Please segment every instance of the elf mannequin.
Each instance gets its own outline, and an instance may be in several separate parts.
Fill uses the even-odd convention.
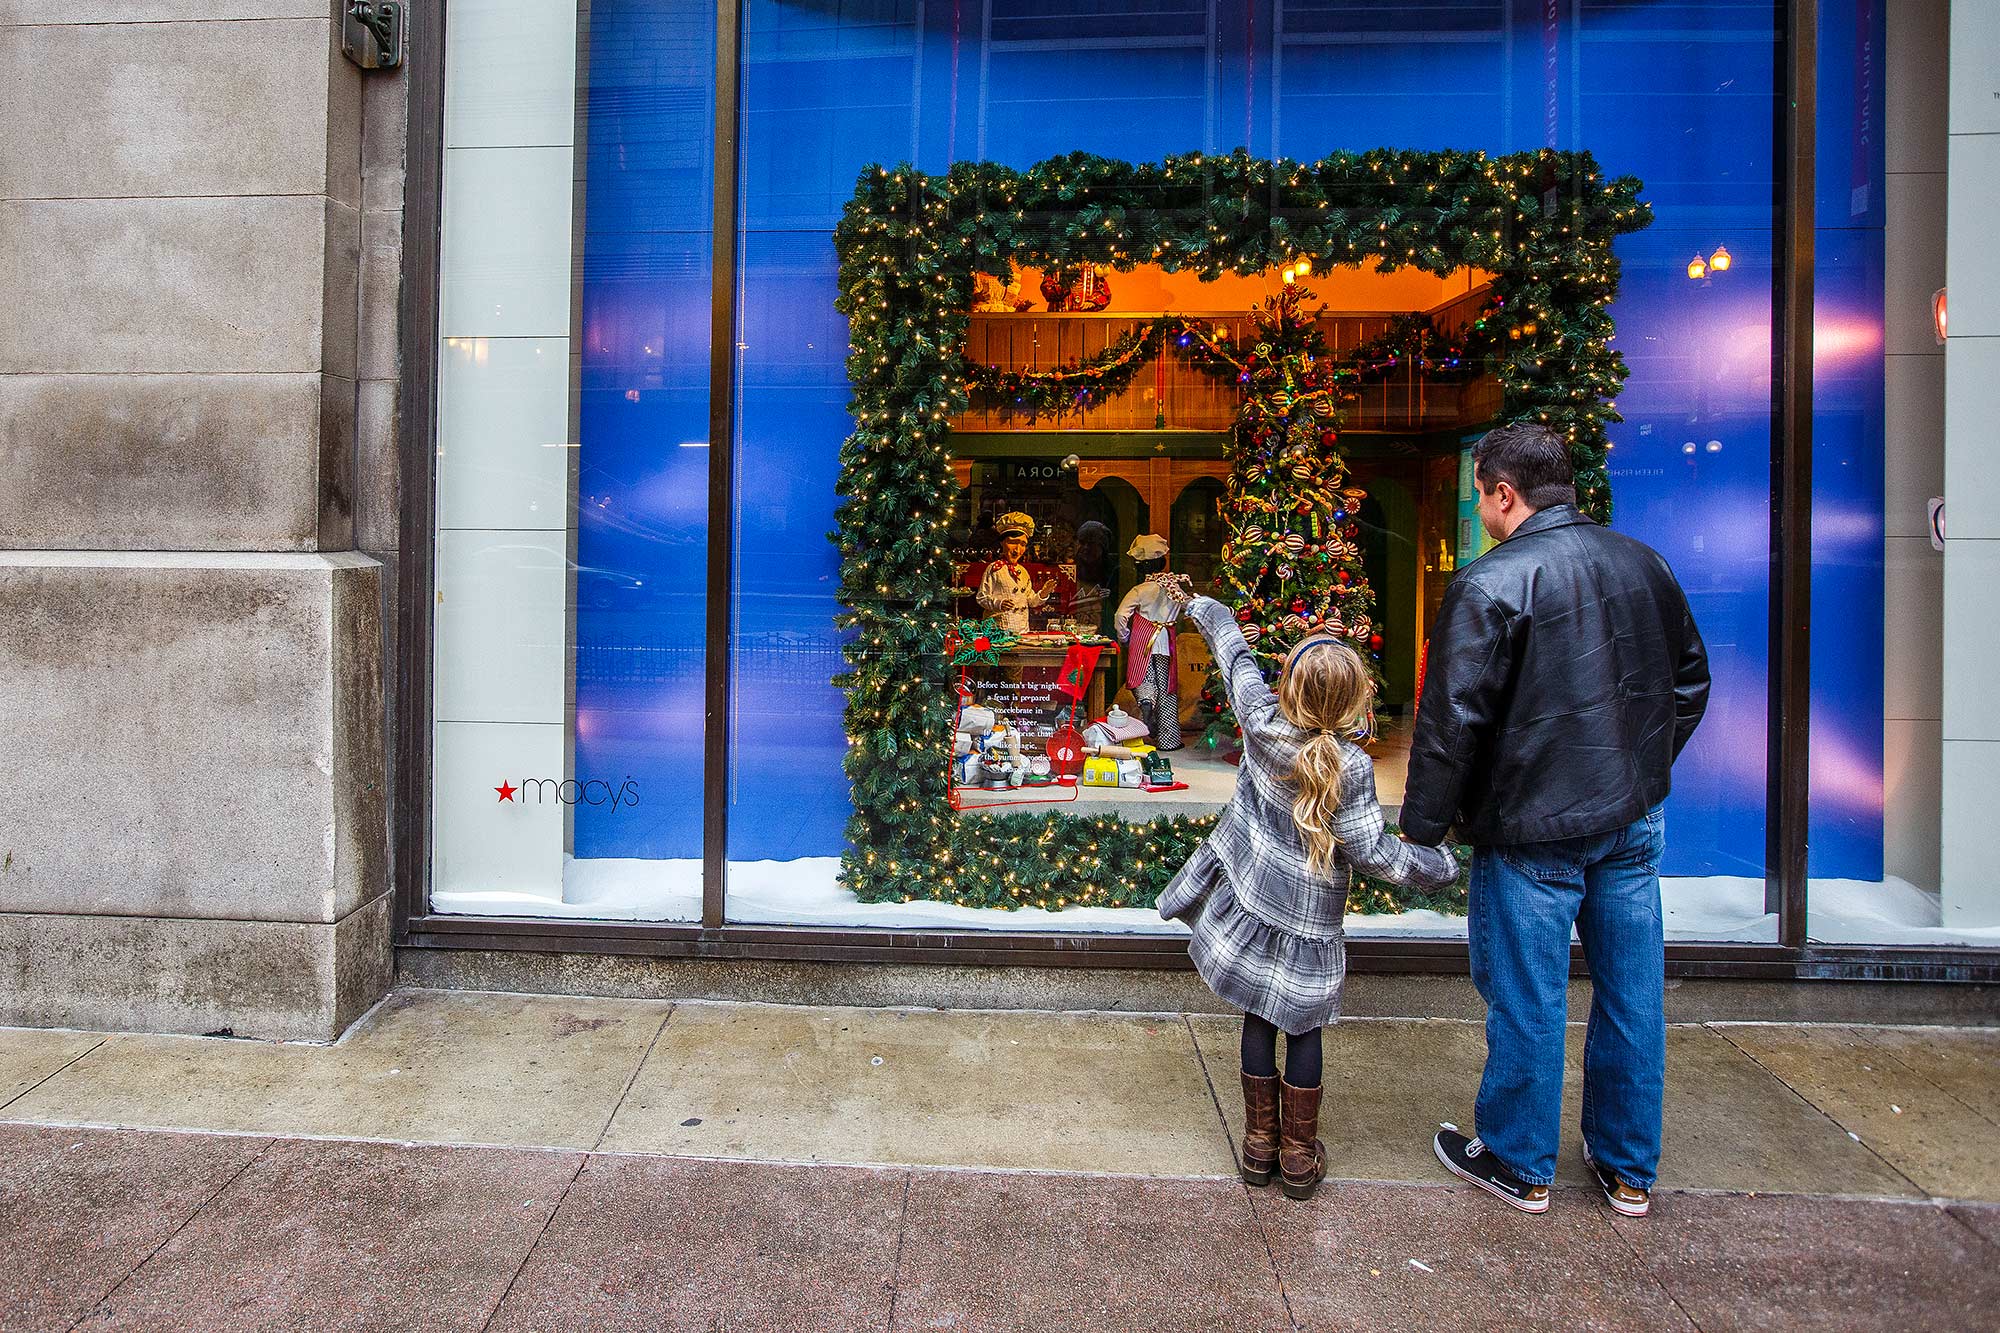
[[[1163,752],[1177,750],[1182,744],[1179,715],[1177,629],[1180,607],[1160,581],[1165,575],[1169,544],[1155,533],[1136,537],[1127,553],[1135,562],[1142,581],[1125,595],[1114,616],[1115,638],[1125,646],[1125,682],[1132,689],[1155,746]]]
[[[1021,634],[1030,632],[1029,610],[1046,605],[1056,588],[1053,578],[1037,589],[1023,561],[1035,523],[1029,515],[1016,512],[1001,515],[996,524],[996,531],[1000,539],[1000,556],[988,565],[977,593],[977,601],[1002,629]]]

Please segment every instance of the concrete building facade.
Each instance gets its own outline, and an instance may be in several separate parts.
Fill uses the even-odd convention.
[[[421,218],[433,252],[451,175],[418,180],[405,171],[413,103],[446,134],[442,86],[418,86],[461,4],[411,3],[405,65],[365,71],[342,55],[341,5],[324,0],[79,0],[67,6],[0,0],[0,120],[13,146],[0,160],[0,743],[11,781],[0,811],[0,1023],[330,1040],[386,992],[407,910],[394,891],[424,876],[391,856],[399,821],[429,818],[396,806],[400,682],[431,679],[398,646],[404,534],[433,538],[436,516],[407,513],[401,490],[410,451],[435,447],[434,422],[402,420],[406,404],[433,405],[435,385],[405,386],[406,218]],[[2000,879],[1989,863],[1985,798],[2000,776],[2000,704],[1986,682],[2000,653],[2000,533],[1990,441],[2000,406],[2000,269],[1982,225],[2000,193],[2000,9],[1940,0],[1887,7],[1886,325],[1885,761],[1892,774],[1885,856],[1890,873],[1940,884],[1945,926],[2000,927]],[[410,966],[427,979],[572,988],[594,968],[617,990],[651,985],[598,936],[592,946],[540,940],[541,973],[496,965],[490,937],[472,940],[459,971],[428,953]],[[930,993],[1020,999],[1012,985],[891,969],[885,942],[867,994],[908,1001]],[[1853,975],[1984,975],[1961,949],[1950,964],[1852,959]],[[705,921],[676,946],[680,958],[727,957],[737,938]],[[831,958],[828,944],[774,939],[737,950],[745,958]],[[1931,495],[1952,500],[1941,560],[1920,517]],[[1949,289],[1950,338],[1940,347],[1928,324],[1931,292]],[[1791,977],[1851,967],[1791,948]],[[573,45],[547,54],[559,68],[576,58],[576,10],[557,6]],[[687,964],[688,986],[717,987],[715,961]],[[573,951],[598,958],[566,973],[547,960]],[[477,234],[477,219],[445,217],[442,235]],[[1072,978],[1047,994],[1081,1004]],[[1691,976],[1729,969],[1692,959]]]

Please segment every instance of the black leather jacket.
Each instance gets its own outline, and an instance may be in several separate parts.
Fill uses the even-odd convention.
[[[1460,571],[1444,595],[1430,638],[1400,825],[1411,842],[1435,846],[1455,824],[1460,839],[1478,845],[1536,842],[1614,831],[1642,816],[1669,794],[1670,769],[1704,713],[1710,684],[1705,649],[1682,591],[1664,559],[1646,545],[1600,526],[1566,504],[1533,513],[1507,540]]]

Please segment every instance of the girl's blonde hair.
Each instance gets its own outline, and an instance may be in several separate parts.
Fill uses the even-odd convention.
[[[1361,657],[1342,639],[1318,633],[1301,640],[1287,658],[1276,690],[1279,710],[1293,724],[1313,734],[1299,752],[1291,776],[1298,793],[1291,809],[1307,852],[1309,869],[1316,875],[1328,875],[1338,842],[1332,830],[1342,796],[1340,738],[1364,733],[1372,721],[1373,681]]]

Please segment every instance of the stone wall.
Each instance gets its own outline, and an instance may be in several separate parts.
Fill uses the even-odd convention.
[[[403,139],[399,74],[364,74],[342,58],[329,0],[0,0],[0,117],[11,146],[0,158],[0,588],[0,746],[13,788],[0,816],[0,1022],[328,1039],[382,994],[390,978],[385,753],[385,627],[393,624],[396,327]]]

